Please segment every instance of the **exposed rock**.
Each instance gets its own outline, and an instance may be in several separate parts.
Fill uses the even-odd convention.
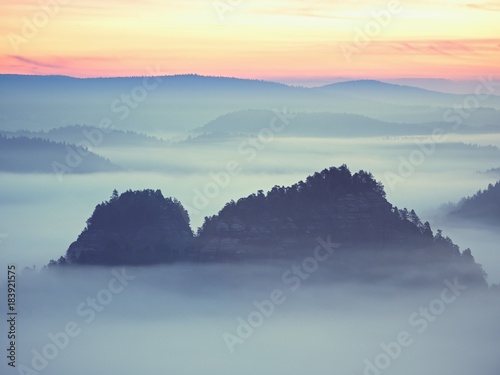
[[[289,187],[275,187],[265,195],[262,191],[229,203],[217,214],[206,219],[197,236],[193,237],[187,212],[177,200],[164,198],[160,190],[128,191],[119,196],[115,190],[110,200],[97,206],[85,229],[68,250],[65,262],[72,264],[97,264],[101,265],[162,263],[177,261],[203,261],[220,262],[250,260],[261,261],[268,259],[307,259],[318,246],[319,239],[331,241],[341,245],[334,257],[336,261],[328,267],[337,274],[376,275],[388,272],[388,268],[418,270],[417,274],[424,275],[432,270],[437,278],[460,276],[472,282],[484,283],[484,272],[467,250],[463,254],[449,238],[443,237],[440,231],[434,236],[428,223],[422,223],[414,211],[393,207],[386,199],[382,185],[374,180],[371,174],[361,171],[352,175],[346,166],[323,170]]]

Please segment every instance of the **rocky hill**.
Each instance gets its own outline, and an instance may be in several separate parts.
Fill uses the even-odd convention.
[[[66,261],[70,263],[81,264],[107,265],[114,264],[143,264],[160,263],[178,260],[182,258],[193,236],[190,226],[187,213],[179,202],[174,199],[164,198],[160,190],[128,191],[119,196],[115,189],[110,200],[101,204],[96,207],[85,228],[78,238],[67,250]]]
[[[119,196],[116,190],[110,200],[98,205],[79,238],[69,247],[66,257],[55,263],[116,265],[121,264],[151,264],[180,261],[187,262],[257,262],[277,260],[303,260],[311,256],[320,244],[331,254],[328,268],[334,275],[370,279],[397,274],[403,277],[429,278],[435,281],[458,276],[470,282],[484,283],[484,273],[480,265],[476,264],[469,249],[463,252],[438,230],[435,236],[428,222],[422,223],[415,212],[396,208],[387,201],[383,187],[370,173],[362,171],[352,174],[344,164],[338,168],[330,168],[314,174],[289,187],[276,186],[266,194],[262,191],[229,203],[216,215],[207,218],[195,237],[192,233],[187,212],[177,200],[164,197],[159,190],[128,191]]]
[[[357,244],[375,244],[405,246],[416,241],[432,238],[432,233],[428,224],[423,225],[413,211],[411,219],[408,211],[401,211],[391,205],[385,198],[385,193],[381,184],[374,180],[371,174],[361,171],[353,175],[345,165],[338,168],[325,169],[289,187],[276,186],[265,195],[262,191],[237,201],[231,201],[216,215],[206,219],[203,225],[198,232],[200,239],[223,238],[230,238],[236,242],[250,246],[254,244],[259,247],[265,244],[285,253],[287,247],[320,236],[331,235],[337,242]]]
[[[441,279],[459,274],[466,280],[483,283],[484,275],[481,266],[475,263],[469,249],[461,252],[451,239],[442,235],[441,230],[434,234],[428,222],[422,223],[415,211],[394,207],[386,199],[383,187],[369,172],[361,171],[354,174],[344,165],[338,168],[325,169],[289,187],[276,186],[266,194],[262,191],[229,203],[216,215],[205,219],[203,226],[199,229],[197,238],[200,258],[212,260],[229,259],[303,259],[311,255],[312,249],[327,238],[340,245],[330,267],[336,274],[350,277],[355,274],[359,277],[371,279],[399,273],[415,273],[421,278]]]

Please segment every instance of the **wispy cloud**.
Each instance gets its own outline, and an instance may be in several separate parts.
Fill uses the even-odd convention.
[[[500,2],[496,1],[487,1],[489,2],[476,3],[472,3],[466,4],[467,7],[472,8],[488,11],[500,11]]]
[[[12,59],[27,65],[46,68],[59,69],[67,67],[61,64],[55,64],[39,61],[21,56],[17,55],[7,55],[7,58]]]
[[[0,0],[0,34],[7,35],[12,33],[30,40],[16,53],[8,44],[0,45],[0,60],[4,73],[66,74],[79,77],[129,75],[140,74],[144,67],[157,64],[167,66],[170,73],[191,73],[261,77],[280,75],[311,76],[335,69],[338,75],[353,75],[353,69],[363,69],[363,76],[383,72],[387,75],[404,67],[415,69],[440,69],[440,75],[448,77],[450,63],[462,64],[461,69],[491,69],[498,60],[500,38],[490,37],[500,35],[500,26],[496,11],[500,9],[499,1],[447,0],[399,0],[404,11],[393,17],[393,22],[362,51],[370,60],[359,59],[354,65],[343,64],[336,52],[338,43],[366,38],[366,28],[380,23],[380,13],[387,12],[390,0],[353,0],[348,2],[337,0],[245,0],[226,12],[228,22],[221,23],[210,0],[117,0],[77,2],[72,1],[63,6],[35,38],[25,37],[23,29],[23,18],[31,19],[41,9],[39,4],[30,0]]]
[[[266,6],[268,7],[256,9],[252,12],[258,15],[276,16],[283,17],[291,17],[314,18],[338,19],[347,20],[359,20],[365,18],[361,16],[357,16],[347,15],[333,8],[329,8],[314,6],[287,7],[281,6]]]
[[[498,51],[499,43],[500,39],[458,39],[454,40],[426,39],[421,39],[417,40],[394,40],[376,41],[372,43],[377,53],[381,50],[388,54],[391,50],[395,53],[404,53],[424,55],[445,55],[457,57],[464,55],[471,55],[485,53],[490,53]]]

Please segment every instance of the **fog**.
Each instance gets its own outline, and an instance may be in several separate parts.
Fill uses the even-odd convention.
[[[464,248],[468,247],[472,249],[477,262],[482,264],[488,274],[488,281],[494,283],[500,283],[500,257],[498,256],[500,240],[500,234],[497,227],[491,226],[481,226],[471,222],[455,223],[442,223],[442,220],[437,219],[436,224],[440,226],[446,234],[452,238],[455,242],[460,244]]]
[[[315,88],[292,87],[268,82],[187,75],[183,76],[170,76],[145,79],[136,77],[107,79],[78,79],[67,77],[53,77],[2,75],[0,88],[8,86],[9,90],[0,90],[0,125],[3,130],[17,130],[21,129],[38,130],[67,125],[80,124],[99,126],[103,119],[109,119],[118,128],[173,135],[183,134],[186,129],[194,129],[217,117],[236,110],[281,108],[284,104],[293,111],[323,111],[359,114],[382,120],[406,123],[436,122],[443,121],[443,114],[455,104],[462,104],[469,96],[433,93],[412,88],[393,87],[374,81],[360,81],[350,85],[330,86]],[[499,115],[500,101],[498,96],[488,95],[480,101],[481,108],[469,109],[461,119],[464,124],[475,125],[495,124]],[[481,85],[481,93],[488,92]],[[124,100],[124,95],[129,95],[129,101]],[[130,95],[137,99],[130,100]]]
[[[324,168],[346,164],[353,174],[361,169],[372,173],[385,187],[388,201],[399,208],[414,209],[423,221],[429,220],[435,233],[440,227],[462,250],[469,247],[488,275],[488,284],[500,283],[500,235],[495,227],[464,221],[458,224],[444,217],[438,207],[471,195],[499,179],[487,170],[500,167],[499,98],[493,96],[460,119],[472,128],[463,127],[451,134],[454,123],[443,123],[443,113],[454,103],[462,103],[467,96],[431,94],[394,87],[383,92],[379,83],[365,82],[345,96],[340,86],[306,89],[259,82],[182,76],[170,77],[126,114],[112,105],[122,94],[141,87],[142,78],[105,81],[55,78],[32,88],[27,77],[2,96],[0,130],[38,130],[76,124],[100,126],[100,121],[109,117],[113,127],[162,137],[169,142],[147,141],[130,132],[126,143],[116,134],[106,139],[105,128],[89,150],[106,159],[121,169],[104,172],[89,162],[89,168],[79,168],[84,162],[68,158],[67,149],[59,144],[59,152],[36,153],[18,149],[3,159],[12,169],[0,168],[0,265],[16,264],[18,272],[18,371],[7,368],[6,373],[73,375],[99,373],[235,374],[412,374],[498,375],[499,293],[458,286],[451,279],[433,287],[403,287],[415,271],[387,270],[392,278],[377,284],[331,282],[326,264],[297,285],[284,277],[291,264],[177,265],[157,267],[40,269],[52,259],[59,259],[83,230],[96,205],[109,199],[113,191],[160,189],[165,197],[176,197],[188,211],[194,232],[208,216],[216,214],[227,202],[278,186],[289,186]],[[217,118],[236,110],[284,108],[285,103],[288,109],[306,114],[295,128],[269,123],[266,112],[245,123],[245,114],[236,114],[233,122]],[[63,129],[58,136],[76,139],[84,134],[81,129]],[[224,130],[205,135],[203,125],[218,123]],[[53,173],[52,162],[71,165],[64,173]],[[346,133],[329,130],[329,120]],[[90,308],[89,298],[97,298],[101,305]],[[432,136],[432,129],[446,131],[442,137]],[[319,122],[308,128],[308,120],[317,118]],[[424,307],[436,313],[423,316]],[[261,316],[263,322],[246,323]],[[410,132],[403,126],[415,124]],[[16,171],[16,164],[27,167]],[[349,125],[340,122],[344,115]]]
[[[490,147],[473,147],[466,144],[474,143],[486,146],[499,144],[499,136],[488,136],[471,134],[467,140],[459,135],[449,135],[449,142],[434,144],[434,151],[415,163],[409,161],[411,153],[420,150],[418,144],[431,144],[428,137],[311,138],[277,136],[266,142],[250,136],[242,136],[226,139],[192,142],[182,142],[161,147],[100,147],[98,153],[123,168],[123,172],[80,174],[65,174],[60,178],[54,174],[34,174],[0,173],[0,233],[4,235],[0,244],[2,260],[16,262],[21,266],[43,266],[51,259],[58,259],[83,229],[95,206],[108,199],[115,188],[120,192],[130,189],[161,189],[164,195],[178,198],[189,211],[193,231],[202,224],[205,216],[216,214],[229,200],[244,197],[261,189],[267,191],[276,185],[288,186],[319,170],[346,163],[353,172],[361,169],[369,171],[384,184],[388,201],[399,207],[413,208],[423,218],[432,220],[433,210],[446,202],[456,202],[495,181],[496,175],[479,173],[498,166],[498,149]],[[498,263],[500,256],[490,251],[483,260],[485,243],[478,235],[467,238],[451,236],[462,247],[471,247],[474,255],[490,275],[489,282],[500,282],[500,278],[493,265]],[[235,162],[238,168],[231,174],[227,171],[228,162]],[[217,182],[217,190],[206,195],[207,186]],[[435,223],[434,230],[447,223]],[[249,140],[257,139],[258,143],[250,145]]]
[[[322,278],[327,269],[321,269],[297,286],[283,281],[283,274],[290,268],[285,263],[272,266],[232,265],[200,265],[139,268],[84,268],[34,275],[26,273],[18,279],[18,333],[18,370],[22,365],[33,369],[32,360],[35,355],[35,370],[54,375],[101,373],[144,374],[154,373],[201,374],[207,373],[230,374],[251,374],[260,373],[289,374],[318,373],[374,374],[376,370],[367,370],[367,361],[380,368],[383,374],[409,374],[434,373],[466,375],[478,370],[483,375],[497,375],[500,364],[497,351],[497,343],[500,332],[497,320],[500,309],[497,296],[476,291],[460,284],[454,293],[445,280],[435,288],[405,288],[389,283],[376,285],[358,284],[330,284]],[[252,323],[246,331],[237,331],[241,320]],[[54,351],[50,337],[58,338],[60,348]],[[435,302],[442,299],[442,290],[448,288],[446,302]],[[69,323],[73,337],[62,334]],[[393,357],[386,356],[382,345],[388,347]],[[231,335],[240,338],[237,343],[227,339]],[[278,299],[270,299],[278,291],[282,293]],[[394,346],[399,337],[404,345]],[[18,374],[10,369],[3,374]],[[96,298],[93,305],[87,298]],[[425,316],[420,307],[428,310]]]

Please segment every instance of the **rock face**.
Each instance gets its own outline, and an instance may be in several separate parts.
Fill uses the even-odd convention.
[[[69,247],[66,257],[69,263],[88,264],[147,264],[173,261],[183,256],[193,238],[187,213],[178,201],[168,198],[164,198],[161,191],[145,190],[143,191],[128,191],[119,196],[115,191],[110,200],[97,206],[92,216],[87,222],[87,226],[74,243]]]
[[[458,276],[471,283],[484,283],[484,273],[480,265],[476,264],[468,249],[462,253],[450,239],[442,236],[441,231],[434,235],[428,222],[422,223],[415,212],[394,207],[386,200],[383,186],[372,178],[372,174],[362,171],[352,174],[345,165],[338,168],[325,169],[289,187],[276,186],[266,194],[260,191],[245,198],[229,202],[217,215],[207,218],[198,232],[197,242],[199,259],[207,261],[227,261],[242,259],[257,260],[268,259],[288,259],[303,260],[310,256],[319,239],[332,241],[341,245],[335,254],[335,261],[328,266],[330,271],[350,277],[354,276],[373,278],[378,274],[413,273],[435,280]]]
[[[110,200],[97,206],[86,227],[77,240],[69,248],[65,259],[56,263],[109,265],[124,264],[140,265],[182,261],[211,262],[262,261],[274,259],[301,260],[311,256],[311,252],[318,244],[319,239],[341,244],[328,269],[337,274],[366,276],[370,274],[390,274],[407,268],[413,273],[434,273],[434,279],[459,276],[471,282],[484,283],[484,273],[468,249],[462,253],[450,239],[442,236],[440,230],[435,236],[428,223],[422,223],[414,211],[395,207],[386,200],[383,186],[372,178],[370,173],[359,171],[353,175],[345,165],[338,168],[325,169],[289,187],[276,186],[265,195],[262,191],[229,203],[216,215],[207,218],[195,238],[190,228],[188,214],[177,200],[163,197],[159,190],[128,191],[119,196],[115,190]]]
[[[409,242],[431,242],[433,237],[428,224],[422,224],[416,214],[398,210],[387,201],[382,186],[374,180],[371,174],[361,171],[352,175],[346,166],[326,169],[307,178],[305,182],[300,182],[289,187],[275,187],[266,195],[261,191],[248,197],[228,203],[217,215],[207,218],[199,232],[199,238],[208,243],[205,247],[206,252],[223,251],[237,252],[247,247],[269,247],[284,255],[287,251],[294,252],[307,240],[315,239],[319,236],[330,236],[338,242],[354,244],[387,245],[405,246]]]

